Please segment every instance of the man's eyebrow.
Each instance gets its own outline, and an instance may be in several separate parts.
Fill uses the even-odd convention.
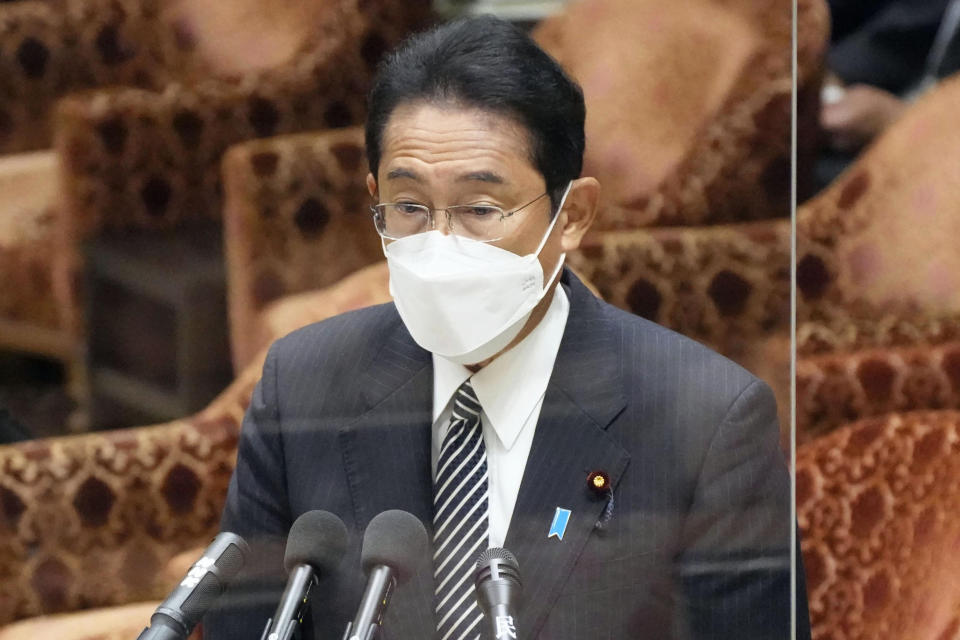
[[[491,171],[479,171],[463,174],[457,178],[457,182],[461,182],[476,181],[497,184],[503,184],[507,182],[505,178]]]
[[[413,180],[418,182],[422,182],[422,179],[414,172],[408,169],[402,168],[395,168],[388,172],[386,179],[395,179],[404,178]]]

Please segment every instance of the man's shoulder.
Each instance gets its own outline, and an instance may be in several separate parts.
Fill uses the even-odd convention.
[[[726,402],[754,383],[762,382],[742,366],[704,344],[668,328],[604,302],[599,303],[604,306],[604,315],[617,327],[624,372],[634,380],[641,379],[648,385],[675,387],[679,393],[702,394],[709,389],[719,402]]]
[[[683,334],[647,319],[601,301],[600,304],[604,306],[607,317],[620,327],[623,333],[635,339],[624,343],[625,349],[632,349],[636,355],[660,352],[670,355],[682,354],[690,360],[705,363],[713,367],[717,367],[740,373],[745,376],[752,377],[743,367],[704,344]]]
[[[270,349],[270,358],[278,362],[299,367],[322,365],[327,368],[346,363],[357,363],[366,359],[382,345],[383,341],[401,322],[393,303],[386,303],[344,313],[300,328],[275,341]]]

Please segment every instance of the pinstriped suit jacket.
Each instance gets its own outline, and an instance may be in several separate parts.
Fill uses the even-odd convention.
[[[790,637],[789,475],[779,447],[775,404],[769,388],[738,366],[693,341],[599,301],[568,271],[561,279],[570,299],[570,314],[546,395],[505,545],[520,561],[525,597],[518,619],[520,639],[734,638],[779,640]],[[257,550],[252,567],[205,623],[207,638],[258,638],[277,601],[285,577],[279,569],[285,537],[295,517],[311,509],[328,509],[343,518],[353,538],[343,564],[313,591],[306,637],[339,638],[354,613],[365,582],[358,564],[363,529],[374,516],[387,509],[403,509],[419,517],[430,531],[432,500],[430,456],[432,379],[431,356],[415,344],[391,304],[346,314],[295,332],[273,345],[244,426],[221,528],[242,534]],[[414,578],[398,588],[384,621],[384,638],[407,640],[433,637],[431,559],[424,557]],[[598,469],[607,471],[615,488],[613,513],[603,530],[595,528],[606,503],[587,488],[587,474]],[[562,540],[546,537],[557,506],[573,512]],[[802,619],[807,613],[805,598],[797,608]]]

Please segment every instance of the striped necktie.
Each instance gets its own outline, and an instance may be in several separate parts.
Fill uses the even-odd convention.
[[[449,428],[441,446],[434,489],[434,600],[438,640],[473,640],[479,637],[483,615],[476,602],[473,581],[474,566],[477,558],[488,546],[489,515],[488,510],[488,475],[486,453],[481,430],[480,405],[468,379],[457,389]]]

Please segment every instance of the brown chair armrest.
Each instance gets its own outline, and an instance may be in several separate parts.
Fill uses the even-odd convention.
[[[0,592],[0,624],[28,616],[139,601],[163,597],[169,585],[162,570],[174,553],[208,543],[216,533],[234,461],[239,426],[227,417],[178,421],[158,426],[38,440],[0,447]]]

